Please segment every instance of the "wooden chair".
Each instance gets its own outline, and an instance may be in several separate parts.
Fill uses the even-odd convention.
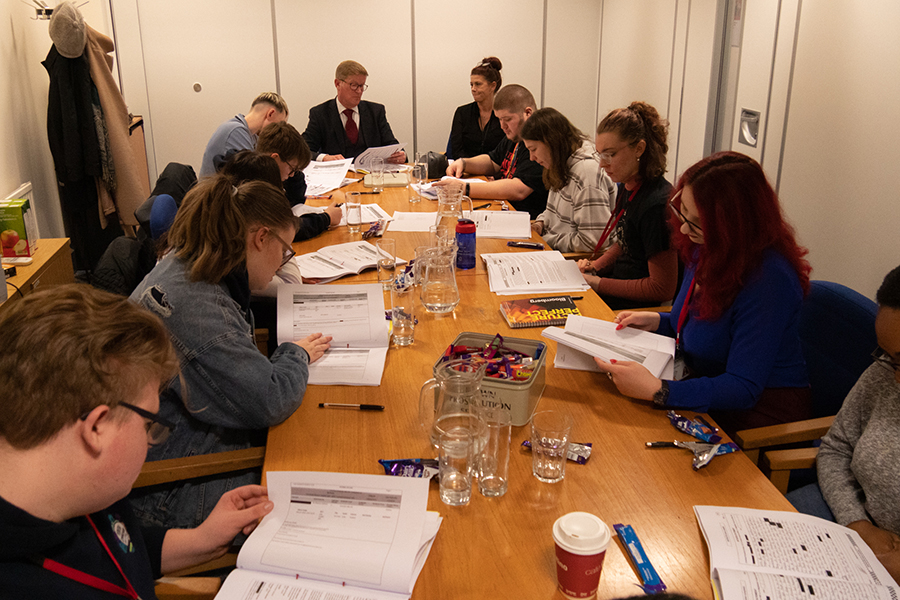
[[[186,480],[258,467],[262,467],[265,455],[265,447],[254,447],[248,449],[157,461],[145,463],[140,474],[133,487],[138,488]],[[221,583],[218,577],[186,577],[189,575],[234,566],[238,555],[234,552],[230,552],[221,558],[174,573],[157,581],[156,590],[157,597],[161,600],[211,600],[215,595]]]

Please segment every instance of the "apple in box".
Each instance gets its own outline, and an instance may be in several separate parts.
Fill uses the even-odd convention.
[[[0,245],[3,257],[15,257],[32,256],[36,250],[37,244],[37,228],[34,219],[34,214],[27,199],[16,199],[12,200],[0,200]]]

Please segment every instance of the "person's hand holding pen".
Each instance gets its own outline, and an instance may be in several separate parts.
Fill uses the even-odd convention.
[[[592,274],[596,271],[592,261],[588,259],[580,259],[577,263],[579,270],[583,273]]]
[[[341,205],[344,201],[344,193],[339,191],[332,192],[332,203],[324,210],[325,214],[328,214],[330,218],[330,227],[334,227],[338,226],[342,218],[342,214]]]
[[[330,336],[324,336],[320,333],[316,333],[310,335],[305,338],[294,343],[304,349],[307,353],[309,358],[310,365],[323,356],[325,352],[330,348],[330,342],[333,338]]]

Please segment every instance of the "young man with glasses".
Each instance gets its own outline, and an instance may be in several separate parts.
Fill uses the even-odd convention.
[[[368,74],[364,66],[355,61],[349,60],[340,63],[336,69],[334,83],[336,90],[336,97],[310,109],[308,125],[303,136],[317,161],[340,160],[346,158],[354,158],[370,147],[379,147],[398,143],[387,120],[384,105],[362,100],[362,94],[369,87],[366,83]],[[398,164],[406,162],[406,153],[399,149],[387,161]]]
[[[165,327],[158,318],[124,298],[80,284],[42,289],[13,304],[0,321],[0,455],[0,596],[20,599],[67,598],[109,598],[110,591],[131,597],[154,598],[154,580],[163,574],[205,562],[224,554],[238,533],[248,533],[272,507],[262,486],[239,487],[222,496],[209,518],[195,529],[142,528],[124,499],[140,471],[149,446],[164,442],[171,425],[158,415],[160,384],[176,375],[179,364]]]
[[[239,114],[219,126],[210,139],[204,152],[199,175],[203,177],[214,175],[228,156],[240,150],[254,149],[258,135],[263,128],[271,123],[287,121],[289,112],[286,102],[278,93],[266,92],[259,95],[253,102],[247,115]]]

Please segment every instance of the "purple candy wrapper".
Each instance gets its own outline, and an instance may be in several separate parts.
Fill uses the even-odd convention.
[[[567,455],[567,459],[581,465],[585,464],[590,457],[592,452],[592,443],[581,443],[569,442],[569,445]],[[522,443],[522,447],[532,450],[530,440],[526,440]]]
[[[378,461],[383,467],[387,475],[406,477],[416,477],[430,479],[439,473],[439,468],[437,459],[399,459],[397,460],[380,460]]]

